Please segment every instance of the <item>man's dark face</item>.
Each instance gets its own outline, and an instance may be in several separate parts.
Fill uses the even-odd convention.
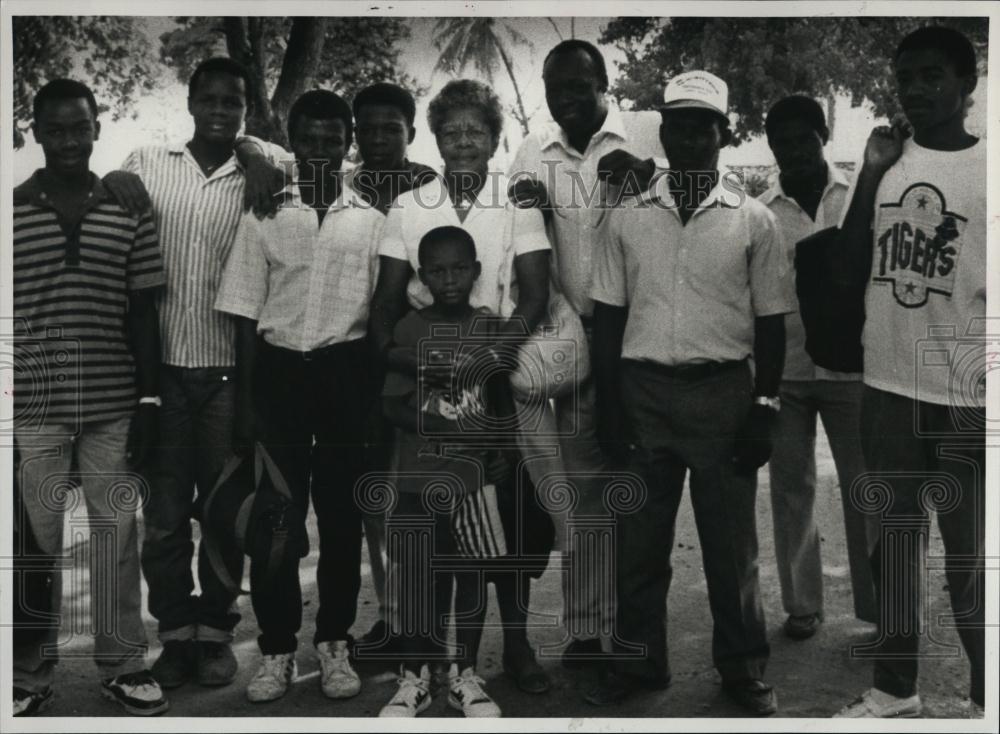
[[[94,116],[86,99],[82,98],[51,100],[42,105],[32,127],[35,138],[43,150],[47,168],[54,172],[69,174],[89,171],[89,163],[94,143],[99,137],[100,126]]]
[[[567,134],[592,131],[604,108],[604,85],[590,56],[582,50],[573,50],[553,55],[543,68],[543,79],[547,103],[551,116]]]
[[[242,124],[246,110],[245,82],[242,78],[223,72],[209,72],[199,76],[195,89],[188,99],[188,109],[194,120],[195,130],[195,137],[213,144],[233,144]]]
[[[290,144],[303,177],[310,177],[305,169],[312,169],[314,179],[321,177],[324,171],[329,174],[339,170],[346,152],[346,125],[342,119],[321,120],[300,115],[291,129]]]
[[[965,97],[972,93],[976,82],[975,77],[961,77],[956,74],[954,63],[941,51],[936,49],[916,49],[903,52],[896,61],[894,68],[898,99],[908,120],[916,132],[933,128],[964,114]]]
[[[671,169],[686,171],[716,171],[720,148],[729,143],[730,133],[717,113],[706,109],[692,108],[681,108],[663,113],[660,129],[660,139],[669,162]]]
[[[366,104],[358,110],[355,122],[355,135],[361,160],[365,168],[376,171],[395,171],[402,170],[408,145],[413,139],[415,132],[400,109],[392,105]]]
[[[821,177],[826,167],[823,151],[825,141],[823,135],[802,119],[790,119],[776,125],[768,137],[768,142],[782,175],[787,178],[796,181],[806,181],[816,177]]]

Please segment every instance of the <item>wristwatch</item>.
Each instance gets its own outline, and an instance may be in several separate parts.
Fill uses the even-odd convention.
[[[139,398],[138,404],[141,405],[150,404],[158,407],[162,407],[162,399],[158,396],[145,396]]]
[[[780,398],[776,396],[768,397],[770,396],[756,396],[754,399],[754,405],[763,405],[776,413],[780,411]]]

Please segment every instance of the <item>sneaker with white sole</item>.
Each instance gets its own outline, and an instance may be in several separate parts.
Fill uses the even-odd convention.
[[[474,668],[468,667],[459,674],[457,665],[452,664],[449,676],[449,696],[448,703],[452,708],[462,711],[467,718],[496,718],[501,716],[501,711],[499,707],[486,693],[482,687],[486,683],[483,679],[475,674]]]
[[[321,687],[323,694],[332,699],[343,699],[355,696],[361,691],[361,680],[350,664],[348,645],[346,639],[330,642],[322,642],[317,645],[317,649],[321,670]]]
[[[25,717],[37,714],[44,710],[51,703],[53,696],[52,688],[48,686],[39,691],[31,691],[15,686],[13,689],[13,717]]]
[[[291,682],[297,674],[297,668],[294,653],[287,653],[274,655],[264,655],[257,671],[247,686],[246,693],[248,700],[255,703],[272,701],[280,698],[285,695]]]
[[[403,668],[398,682],[399,686],[395,695],[379,712],[379,717],[414,717],[425,710],[430,706],[432,699],[430,692],[431,677],[428,665],[422,665],[419,677],[410,670]]]
[[[853,702],[839,711],[833,718],[913,718],[920,717],[922,712],[922,704],[918,694],[908,697],[898,697],[871,687]]]
[[[169,709],[169,703],[163,694],[160,686],[147,669],[139,672],[123,674],[102,680],[101,685],[102,695],[110,700],[117,702],[130,714],[141,716],[159,715]]]

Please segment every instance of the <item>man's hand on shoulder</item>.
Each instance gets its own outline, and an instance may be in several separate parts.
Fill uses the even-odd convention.
[[[621,195],[625,197],[636,196],[648,190],[656,170],[655,162],[651,159],[642,160],[623,149],[617,149],[605,155],[598,161],[598,176],[613,186],[621,187]]]
[[[150,209],[152,205],[149,194],[140,177],[136,174],[120,170],[108,172],[102,179],[102,183],[115,200],[134,217],[138,218],[142,213]]]

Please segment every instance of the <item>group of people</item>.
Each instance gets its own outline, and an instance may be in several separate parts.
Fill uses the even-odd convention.
[[[398,85],[375,83],[348,102],[326,89],[303,93],[287,114],[290,150],[241,134],[251,86],[247,71],[228,57],[205,60],[189,78],[192,139],[171,147],[140,147],[102,181],[87,163],[100,131],[94,95],[79,81],[52,80],[35,95],[33,131],[46,165],[14,190],[14,310],[36,340],[55,328],[81,346],[74,380],[46,385],[45,431],[17,431],[20,491],[26,518],[45,553],[61,554],[63,519],[47,481],[77,466],[90,517],[114,517],[113,588],[91,601],[102,693],[136,715],[167,710],[164,688],[232,683],[237,594],[200,546],[194,592],[192,519],[229,458],[264,448],[282,474],[303,519],[312,500],[319,540],[314,641],[323,695],[340,700],[360,693],[359,660],[387,658],[400,663],[398,687],[380,715],[415,716],[428,708],[438,686],[465,716],[500,716],[476,667],[490,582],[494,584],[503,626],[503,667],[523,692],[545,694],[551,684],[527,637],[531,585],[556,547],[563,579],[564,665],[598,670],[585,700],[600,707],[670,683],[666,619],[674,525],[688,474],[714,628],[711,653],[726,694],[753,716],[774,714],[778,700],[764,678],[769,649],[760,591],[755,507],[758,469],[770,460],[774,542],[788,637],[807,639],[823,624],[822,562],[814,507],[816,418],[823,419],[841,486],[855,614],[876,626],[875,683],[838,716],[919,716],[917,678],[929,477],[949,475],[939,514],[955,621],[971,666],[971,706],[983,706],[984,393],[955,384],[960,346],[981,337],[985,314],[985,143],[964,130],[965,109],[976,82],[976,57],[969,40],[954,30],[928,26],[903,38],[892,60],[903,118],[872,133],[853,184],[823,156],[828,133],[821,105],[802,95],[775,101],[765,129],[780,173],[759,200],[719,170],[719,153],[731,140],[727,83],[708,71],[687,71],[668,81],[660,111],[622,112],[609,99],[606,65],[597,47],[579,39],[561,42],[544,59],[543,80],[552,121],[526,137],[506,175],[490,169],[505,119],[498,95],[480,81],[452,80],[431,100],[427,121],[445,165],[442,173],[406,158],[415,130],[415,100]],[[795,243],[830,227],[840,227],[830,278],[865,291],[864,371],[834,372],[811,361],[795,288]],[[290,572],[249,578],[261,658],[245,692],[253,703],[280,699],[294,679],[303,602],[297,560]],[[514,389],[509,375],[525,361],[530,341],[564,322],[579,319],[579,374],[569,390],[540,394]],[[14,658],[14,715],[34,715],[52,699],[58,628],[44,642],[18,646]],[[353,640],[365,536],[382,617],[365,636]],[[930,371],[915,359],[915,345],[950,325],[954,361]],[[140,564],[163,651],[149,669],[141,614]],[[139,553],[135,508],[113,501],[110,485],[131,480],[143,498],[144,536]],[[613,518],[611,543],[594,543],[575,529],[573,514]],[[383,476],[392,494],[380,513],[365,505],[358,487]],[[879,515],[858,500],[858,487],[874,476],[889,488]],[[224,543],[221,562],[231,579],[243,578],[243,551]],[[572,489],[572,508],[545,496],[555,476]],[[635,502],[611,501],[623,475],[633,479]],[[25,400],[32,375],[17,375],[14,401]],[[361,162],[343,171],[353,142]]]

